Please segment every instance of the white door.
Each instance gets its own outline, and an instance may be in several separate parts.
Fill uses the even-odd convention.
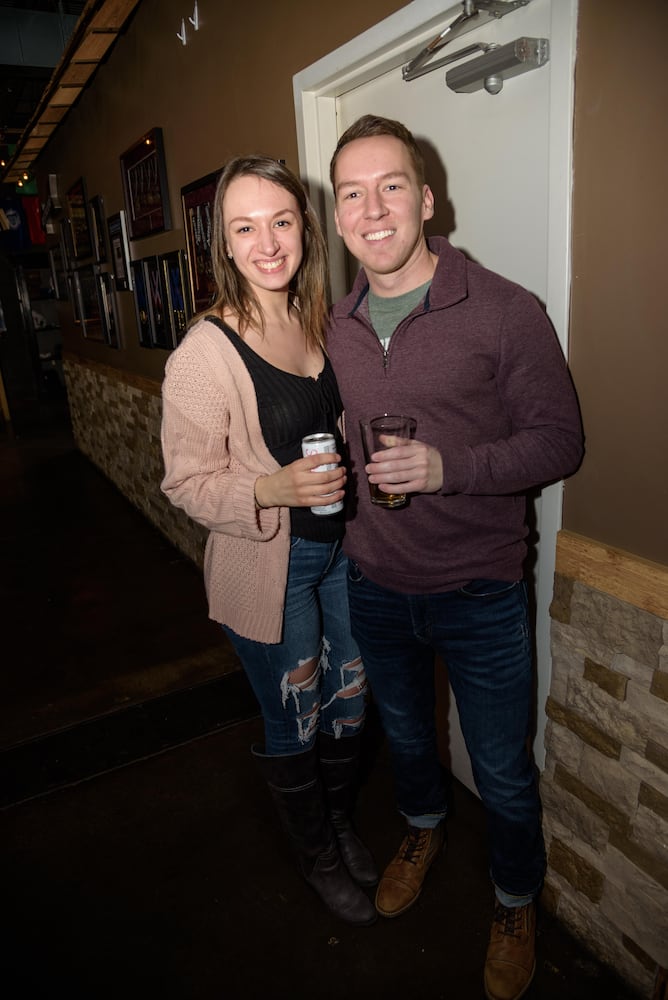
[[[445,84],[446,66],[406,83],[399,68],[462,12],[462,4],[452,5],[443,13],[428,0],[418,0],[375,27],[295,78],[295,94],[300,135],[300,165],[325,216],[332,260],[334,295],[344,294],[351,275],[331,222],[332,201],[327,182],[327,164],[337,138],[357,117],[368,112],[401,120],[416,136],[427,156],[427,179],[436,197],[436,215],[426,231],[446,235],[453,244],[484,265],[524,285],[545,305],[561,339],[565,345],[568,290],[568,219],[570,215],[570,151],[575,23],[575,0],[534,0],[499,19],[477,18],[467,23],[467,32],[442,48],[430,61],[477,42],[504,44],[522,36],[548,39],[551,59],[545,66],[507,80],[499,94],[490,96],[484,89],[471,94],[453,92]],[[561,517],[561,487],[546,489],[535,505],[537,560],[535,568],[537,606],[538,712],[535,754],[540,767],[543,763],[544,704],[550,687],[549,610],[553,584],[555,540]],[[472,788],[473,782],[452,698],[448,716],[449,762],[456,777]]]

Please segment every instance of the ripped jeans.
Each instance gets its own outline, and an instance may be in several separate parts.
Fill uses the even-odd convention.
[[[340,542],[328,543],[310,541],[292,536],[285,605],[283,640],[278,644],[265,644],[240,636],[223,625],[241,661],[262,711],[265,731],[265,754],[286,755],[299,753],[312,747],[319,730],[337,737],[353,735],[361,730],[365,713],[366,678],[358,647],[351,635],[347,590],[347,560],[342,552]]]

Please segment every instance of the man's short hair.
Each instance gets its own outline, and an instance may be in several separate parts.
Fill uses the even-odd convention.
[[[390,136],[396,138],[406,146],[420,186],[425,183],[425,168],[423,155],[413,135],[401,122],[383,117],[368,114],[357,119],[340,137],[330,163],[330,181],[335,191],[335,168],[338,157],[343,148],[352,141],[359,139],[380,136]]]

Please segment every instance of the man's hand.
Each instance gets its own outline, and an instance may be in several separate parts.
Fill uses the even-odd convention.
[[[441,455],[435,448],[417,440],[411,440],[374,453],[371,462],[364,467],[371,483],[377,484],[383,492],[432,493],[442,488],[443,482],[443,467]]]

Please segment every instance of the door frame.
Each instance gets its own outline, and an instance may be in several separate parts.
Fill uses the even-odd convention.
[[[346,292],[346,272],[343,245],[334,227],[334,204],[329,177],[329,161],[337,141],[336,100],[340,95],[404,64],[460,13],[461,3],[449,4],[444,12],[442,0],[416,0],[292,77],[300,172],[324,224],[329,251],[332,295],[335,300]],[[546,307],[566,357],[568,353],[568,330],[571,274],[571,231],[574,88],[578,0],[551,0],[550,59],[548,215]],[[563,487],[562,482],[542,489],[538,519],[536,596],[537,713],[534,752],[538,767],[544,768],[545,707],[551,675],[549,606],[553,595],[557,534],[561,526]],[[480,25],[474,23],[462,33]]]

